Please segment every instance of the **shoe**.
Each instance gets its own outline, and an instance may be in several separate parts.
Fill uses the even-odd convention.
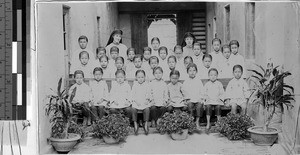
[[[148,122],[146,122],[145,121],[144,126],[145,135],[148,135],[149,131],[148,124]]]

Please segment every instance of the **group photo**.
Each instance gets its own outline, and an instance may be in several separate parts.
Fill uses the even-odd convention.
[[[300,20],[300,13],[291,10],[300,4],[296,2],[276,3],[232,2],[84,2],[37,2],[36,7],[37,17],[36,26],[38,113],[39,153],[44,154],[66,153],[73,154],[129,154],[187,153],[206,154],[291,154],[299,152],[299,106],[297,102],[299,90],[296,86],[299,82],[299,42],[286,41],[300,39],[299,23],[295,22],[294,15]]]

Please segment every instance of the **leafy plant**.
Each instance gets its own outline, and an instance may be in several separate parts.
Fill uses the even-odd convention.
[[[194,117],[185,112],[177,111],[172,112],[174,113],[168,113],[168,112],[163,115],[157,126],[157,130],[161,133],[163,134],[166,133],[170,134],[173,133],[182,133],[183,131],[183,129],[188,129],[190,133],[196,129],[196,124],[194,121]]]
[[[254,83],[254,87],[253,92],[250,97],[250,101],[252,100],[253,105],[254,104],[258,104],[262,106],[264,110],[264,128],[263,126],[264,131],[268,131],[268,127],[273,116],[275,112],[275,108],[277,107],[283,110],[282,106],[285,105],[288,107],[293,107],[292,102],[290,101],[294,100],[294,88],[291,86],[284,83],[284,79],[289,76],[291,75],[291,73],[287,71],[281,72],[277,70],[278,66],[274,68],[264,69],[261,65],[257,65],[260,69],[260,71],[256,70],[249,70],[254,74],[248,79],[253,81]],[[271,78],[272,76],[273,74],[273,78]]]
[[[79,131],[77,124],[73,121],[73,108],[71,103],[74,97],[76,92],[76,88],[72,91],[71,95],[69,98],[68,91],[69,90],[65,89],[61,90],[62,81],[61,77],[58,83],[57,91],[55,95],[50,95],[46,98],[48,98],[48,103],[46,104],[45,111],[46,116],[50,116],[51,130],[51,137],[63,139],[68,138],[68,133],[70,133],[74,131],[74,130]],[[70,129],[69,131],[70,127],[72,127],[71,130]]]
[[[254,126],[254,124],[249,116],[245,115],[228,113],[226,117],[221,117],[216,123],[216,130],[225,136],[230,140],[238,140],[247,138],[249,135],[247,129],[253,126]]]
[[[100,138],[104,136],[108,136],[113,138],[116,139],[123,139],[128,136],[130,130],[130,126],[129,119],[122,114],[110,114],[108,115],[103,117],[94,124],[93,127],[94,136]]]

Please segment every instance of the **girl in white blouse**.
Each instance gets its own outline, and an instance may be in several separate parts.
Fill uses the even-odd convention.
[[[166,112],[166,108],[168,99],[167,94],[167,84],[162,80],[163,72],[162,68],[160,67],[156,67],[153,72],[155,79],[150,82],[150,91],[151,97],[153,100],[152,105],[150,109],[150,113],[152,121],[152,127],[155,127],[157,122],[159,122],[160,119],[159,118]]]
[[[178,110],[187,111],[187,104],[185,96],[186,93],[184,91],[182,85],[182,83],[178,82],[178,80],[180,76],[180,74],[178,70],[172,70],[170,74],[170,80],[171,82],[167,85],[168,93],[167,92],[169,100],[168,101],[168,109],[167,107],[168,112],[172,112],[174,110]]]
[[[83,125],[89,125],[91,124],[91,120],[90,113],[89,109],[91,105],[92,97],[91,89],[88,85],[83,82],[84,76],[84,75],[83,71],[79,70],[77,70],[74,72],[74,76],[76,83],[70,87],[69,92],[69,96],[71,96],[71,94],[76,87],[76,90],[75,95],[72,101],[72,105],[77,109],[81,111],[82,111],[83,117]]]
[[[136,136],[138,133],[137,113],[139,111],[143,111],[144,126],[144,130],[146,135],[147,135],[149,130],[148,127],[148,123],[149,119],[151,102],[152,100],[150,94],[149,83],[147,82],[145,82],[145,77],[146,75],[144,70],[137,70],[135,76],[136,74],[136,82],[135,80],[132,89],[132,117],[134,124],[134,129]]]
[[[105,114],[104,110],[109,100],[108,89],[107,83],[106,82],[102,80],[103,72],[103,71],[100,67],[96,67],[93,72],[94,76],[94,80],[89,83],[90,86],[92,90],[93,99],[92,102],[92,108],[91,106],[92,112],[92,121],[96,121],[96,119],[101,119],[104,115]]]
[[[210,120],[212,113],[212,108],[214,105],[215,109],[215,113],[219,121],[221,114],[221,106],[225,104],[223,102],[224,96],[223,98],[224,93],[224,89],[222,84],[221,82],[217,80],[218,76],[218,70],[214,68],[212,68],[208,71],[209,81],[205,84],[204,89],[205,104],[206,110],[206,115],[207,121],[206,132],[208,133],[209,130],[211,126],[210,121]]]
[[[235,65],[233,68],[233,73],[234,77],[228,84],[226,90],[226,103],[230,105],[231,107],[231,113],[236,114],[237,112],[237,107],[240,106],[242,111],[242,114],[245,114],[246,112],[247,103],[250,95],[249,87],[246,81],[242,78],[241,79],[243,72],[243,67],[240,65]]]
[[[183,86],[184,92],[186,93],[185,97],[189,99],[188,104],[189,113],[192,115],[194,115],[194,109],[196,109],[196,121],[197,129],[201,128],[200,127],[199,121],[203,114],[203,85],[201,80],[198,75],[197,77],[197,72],[198,72],[196,64],[192,63],[188,65],[187,70],[189,77],[188,79],[184,81]]]
[[[112,81],[111,89],[110,94],[110,102],[108,105],[109,108],[111,113],[117,113],[117,112],[121,113],[125,113],[125,115],[129,118],[131,118],[131,90],[130,85],[126,82],[125,81],[125,77],[126,75],[124,70],[117,70],[115,74],[116,77],[116,81]]]

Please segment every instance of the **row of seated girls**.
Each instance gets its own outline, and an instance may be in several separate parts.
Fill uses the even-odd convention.
[[[221,106],[226,105],[231,106],[231,112],[235,114],[239,105],[244,113],[249,94],[249,88],[244,78],[244,58],[238,53],[239,41],[233,40],[227,45],[221,46],[221,40],[217,38],[212,39],[213,51],[209,53],[203,52],[201,43],[197,42],[192,33],[185,33],[183,45],[175,45],[174,51],[170,51],[165,47],[160,45],[160,40],[154,37],[151,42],[152,47],[145,47],[142,54],[137,54],[136,49],[127,47],[121,43],[122,37],[122,30],[115,30],[111,35],[107,47],[100,47],[96,49],[96,58],[93,53],[86,49],[88,38],[84,36],[79,37],[78,41],[81,48],[75,55],[78,54],[77,60],[71,58],[71,67],[70,71],[75,79],[76,83],[72,85],[69,92],[76,88],[76,93],[72,103],[82,109],[84,117],[84,124],[89,125],[104,116],[107,108],[110,113],[123,113],[134,122],[135,133],[138,134],[137,114],[140,110],[143,114],[143,128],[148,135],[148,123],[151,122],[152,127],[155,127],[161,116],[168,111],[179,110],[186,111],[195,116],[195,121],[199,129],[199,120],[202,116],[205,108],[207,121],[206,130],[208,134],[211,127],[210,121],[213,107],[218,120],[221,114]],[[232,78],[228,84],[225,91],[219,78]],[[104,79],[113,79],[110,92],[108,86]],[[90,79],[89,85],[83,82],[83,78]],[[126,80],[134,80],[132,88]],[[208,79],[207,83],[203,84],[201,79]]]

